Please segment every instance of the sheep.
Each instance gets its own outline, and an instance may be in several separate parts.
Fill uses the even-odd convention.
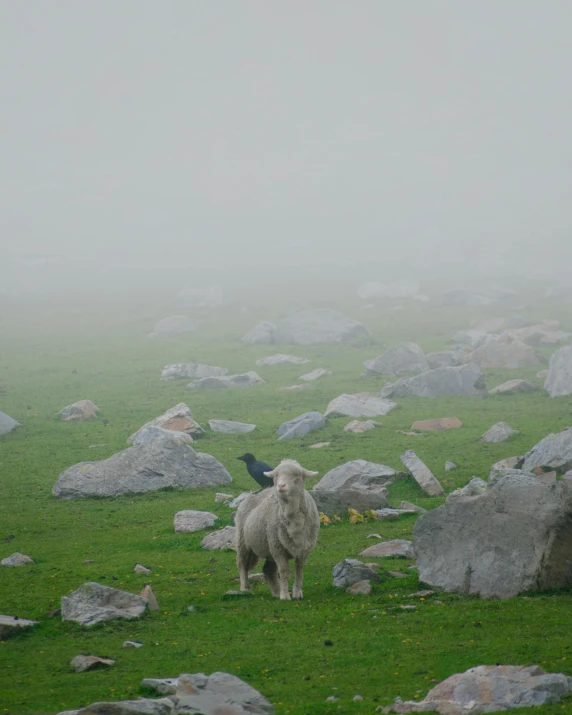
[[[264,474],[274,479],[274,486],[250,495],[238,508],[235,521],[236,527],[237,565],[240,576],[240,591],[249,591],[248,573],[262,557],[266,560],[262,571],[273,596],[290,601],[288,586],[290,572],[289,560],[295,559],[295,578],[292,591],[293,599],[302,599],[302,572],[309,554],[316,544],[320,525],[318,510],[313,499],[304,488],[304,479],[315,476],[317,472],[307,470],[294,460],[283,460],[275,469]]]

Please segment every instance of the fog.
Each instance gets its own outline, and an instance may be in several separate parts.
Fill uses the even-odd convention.
[[[116,291],[171,290],[216,282],[224,286],[290,272],[292,279],[347,272],[368,281],[467,272],[485,276],[567,277],[572,259],[572,104],[570,89],[572,4],[566,0],[395,1],[302,0],[208,0],[81,0],[4,0],[0,5],[0,187],[0,293],[56,295],[74,288],[100,295]]]

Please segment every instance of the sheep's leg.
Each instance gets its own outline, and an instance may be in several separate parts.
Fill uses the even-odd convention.
[[[280,600],[290,600],[290,596],[289,592],[288,583],[290,575],[290,569],[288,559],[284,557],[277,558],[278,574],[279,594]]]
[[[263,567],[263,571],[265,578],[266,582],[270,589],[273,596],[278,597],[280,596],[280,590],[277,575],[277,565],[275,561],[271,559],[266,559]]]
[[[303,597],[302,585],[303,579],[303,570],[306,560],[305,556],[302,558],[296,558],[295,563],[295,578],[293,586],[292,595],[293,599],[302,599]]]
[[[242,550],[238,548],[236,560],[240,578],[240,591],[250,591],[250,586],[248,578],[248,573],[250,569],[254,567],[258,559],[258,557],[252,552],[248,550]]]

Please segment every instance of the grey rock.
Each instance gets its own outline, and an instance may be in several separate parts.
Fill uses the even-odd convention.
[[[0,562],[2,566],[9,567],[14,567],[23,566],[30,563],[34,563],[34,560],[30,557],[15,551],[11,556],[5,558]]]
[[[272,344],[276,342],[277,326],[269,321],[262,321],[246,333],[241,339],[241,341],[247,344]]]
[[[179,676],[176,693],[177,707],[183,712],[207,713],[207,715],[225,714],[232,715],[238,715],[242,713],[253,715],[272,715],[274,711],[274,706],[255,689],[237,677],[226,672],[214,672],[209,677],[202,673],[192,674],[183,674]],[[238,709],[233,710],[228,706],[233,706]]]
[[[300,364],[304,364],[310,362],[308,359],[284,354],[277,354],[270,356],[266,357],[256,360],[256,365],[261,366],[274,365],[287,363]]]
[[[10,432],[21,424],[19,423],[8,415],[0,411],[0,436],[6,434]]]
[[[134,566],[134,569],[133,569],[136,574],[143,575],[150,575],[152,572],[152,570],[138,563]]]
[[[361,485],[354,485],[348,488],[342,488],[334,490],[310,490],[309,493],[314,500],[319,511],[329,516],[346,514],[348,509],[355,509],[360,512],[378,509],[387,506],[387,489],[376,485],[369,486]]]
[[[469,348],[473,349],[477,347],[485,341],[487,337],[487,333],[485,331],[475,330],[461,330],[463,331],[458,331],[451,337],[451,342],[466,346]]]
[[[345,592],[351,595],[371,595],[372,591],[371,580],[360,580],[345,589]]]
[[[228,370],[225,368],[194,363],[180,363],[178,364],[170,364],[165,366],[162,371],[160,379],[164,381],[183,379],[211,377],[215,377],[228,375]]]
[[[413,544],[410,540],[396,539],[391,541],[380,542],[360,552],[359,556],[374,558],[393,558],[397,557],[414,558],[414,553]]]
[[[146,678],[142,680],[141,685],[143,687],[155,690],[158,693],[164,695],[170,695],[176,693],[178,682],[178,677],[174,678]]]
[[[180,403],[167,410],[161,415],[150,421],[128,438],[127,442],[134,443],[145,428],[156,427],[175,432],[182,432],[193,437],[199,437],[204,434],[204,430],[192,417],[191,411],[185,403]],[[150,443],[158,433],[147,432],[138,442],[141,444]]]
[[[365,361],[366,374],[371,375],[395,375],[424,372],[430,369],[429,365],[426,359],[423,351],[417,344],[409,342],[397,346],[388,350],[383,354],[372,360]]]
[[[524,379],[513,379],[498,385],[490,390],[489,391],[489,395],[504,394],[510,394],[534,391],[538,388],[529,381]]]
[[[521,592],[561,588],[572,584],[572,571],[566,566],[572,557],[572,544],[569,538],[569,526],[572,515],[572,484],[562,481],[550,486],[539,483],[514,485],[502,481],[477,498],[452,500],[420,517],[414,526],[414,544],[420,581],[445,591],[499,598],[509,598]]]
[[[125,648],[130,648],[137,649],[145,646],[144,645],[144,644],[140,642],[128,640],[126,640],[125,642],[124,640],[122,647]]]
[[[77,672],[82,672],[102,667],[107,667],[114,664],[115,660],[107,658],[102,658],[97,656],[87,655],[76,655],[70,662],[70,666]]]
[[[399,457],[408,471],[414,478],[421,488],[430,496],[438,496],[444,493],[442,486],[425,464],[422,462],[412,450],[408,450]]]
[[[157,600],[150,584],[147,584],[142,590],[139,595],[146,600],[149,610],[156,611],[160,610]]]
[[[226,504],[228,506],[233,509],[237,508],[252,492],[242,492],[241,494],[234,498]]]
[[[357,420],[353,420],[344,426],[344,431],[349,431],[355,433],[363,433],[370,430],[374,429],[379,423],[372,420],[363,421]]]
[[[58,413],[58,414],[63,421],[82,421],[88,419],[95,418],[100,409],[90,400],[81,400],[65,407]]]
[[[368,485],[381,485],[386,484],[399,473],[394,469],[385,465],[374,463],[359,459],[351,461],[334,468],[326,473],[318,483],[314,486],[314,490],[336,490],[349,487],[355,484]]]
[[[325,412],[325,417],[340,417],[340,416],[357,418],[362,417],[371,417],[387,415],[396,405],[393,401],[381,398],[375,394],[367,393],[347,394],[345,393],[332,400],[328,405]]]
[[[160,320],[156,323],[154,329],[148,336],[149,338],[170,337],[182,334],[188,332],[195,332],[200,326],[201,322],[184,315],[174,315]]]
[[[391,397],[419,396],[426,397],[454,396],[459,397],[482,397],[486,392],[483,374],[476,364],[469,363],[458,367],[437,368],[410,378],[403,378],[391,384],[384,385],[379,395],[384,398]]]
[[[201,378],[190,382],[186,387],[194,389],[210,389],[243,388],[267,384],[255,371],[249,371],[243,374]]]
[[[0,641],[8,635],[19,630],[30,627],[39,623],[38,621],[30,620],[13,616],[4,615],[0,615]]]
[[[174,434],[178,435],[181,440],[187,444],[192,444],[194,440],[191,435],[184,432],[179,432],[155,426],[145,426],[129,438],[133,447],[137,447],[151,444],[156,441]]]
[[[318,379],[322,377],[330,376],[333,374],[330,370],[322,368],[318,368],[308,373],[301,375],[299,379],[306,381],[313,381]]]
[[[222,529],[213,532],[207,535],[201,542],[201,547],[208,550],[220,550],[231,549],[236,550],[235,541],[236,527],[232,526],[227,526]]]
[[[533,473],[516,469],[506,468],[504,469],[497,469],[489,476],[488,485],[488,489],[495,487],[504,488],[509,486],[513,486],[517,487],[535,485],[539,483],[539,478]]]
[[[462,350],[457,350],[453,351],[440,351],[426,354],[426,359],[430,370],[433,369],[456,366],[465,361],[466,357],[466,353]]]
[[[238,422],[225,420],[219,420],[211,419],[209,421],[209,425],[212,431],[225,434],[235,434],[252,432],[256,428],[256,424]]]
[[[85,462],[72,466],[60,475],[52,491],[53,497],[64,498],[76,498],[88,496],[116,496],[120,494],[137,494],[166,487],[193,488],[229,484],[233,481],[226,469],[213,457],[205,453],[195,452],[187,442],[174,432],[147,445],[128,448],[105,460],[94,462]]]
[[[359,560],[350,558],[346,558],[341,562],[337,564],[333,567],[333,586],[337,588],[345,588],[363,580],[380,582],[380,578],[376,571]]]
[[[304,345],[319,343],[340,342],[350,340],[360,335],[368,336],[369,332],[362,324],[357,321],[350,319],[331,309],[316,309],[312,310],[301,310],[290,315],[279,321],[276,342]]]
[[[453,499],[479,496],[485,493],[488,487],[487,482],[477,477],[473,477],[467,485],[452,492],[447,496],[446,503]]]
[[[503,422],[498,422],[486,431],[481,438],[482,441],[489,443],[497,443],[506,441],[512,436],[519,433],[518,431],[513,429],[507,424]]]
[[[61,616],[63,621],[74,621],[82,625],[90,626],[100,622],[117,618],[132,619],[137,618],[143,614],[147,605],[146,599],[140,596],[93,582],[88,582],[68,596],[61,597]]]
[[[444,466],[444,470],[448,472],[458,468],[458,466],[455,462],[451,461],[446,461]]]
[[[549,362],[548,374],[546,378],[544,386],[551,398],[572,394],[572,344],[559,349],[551,355]]]
[[[441,418],[435,418],[414,422],[411,426],[412,431],[445,431],[451,429],[457,429],[462,427],[462,422],[456,417],[445,417]]]
[[[290,392],[301,391],[310,389],[314,389],[313,385],[305,383],[306,384],[297,384],[289,386],[283,386],[276,389],[277,392]]]
[[[96,702],[86,707],[76,711],[71,711],[77,715],[175,715],[175,704],[170,698],[150,699],[140,698],[142,699],[110,702]]]
[[[215,502],[222,502],[226,504],[226,503],[234,498],[232,494],[217,492],[215,495]]]
[[[215,514],[209,512],[193,510],[184,510],[176,513],[174,519],[174,529],[175,533],[190,533],[214,526],[219,517]]]
[[[539,442],[525,455],[523,469],[530,471],[536,467],[541,467],[547,469],[554,469],[560,474],[572,469],[572,429],[568,428],[561,432],[556,434],[550,434]]]
[[[282,424],[276,431],[279,436],[280,440],[288,440],[293,438],[300,437],[311,431],[323,428],[326,423],[325,417],[320,413],[315,411],[305,413]]]
[[[522,464],[524,460],[524,456],[513,456],[498,461],[492,465],[490,471],[489,475],[489,479],[493,475],[502,470],[507,469],[519,469]]]
[[[398,697],[394,704],[382,709],[384,713],[394,712],[399,713],[436,711],[444,715],[459,715],[487,713],[521,707],[528,707],[548,704],[557,702],[572,691],[572,677],[559,673],[547,673],[538,666],[488,665],[481,665],[451,676],[430,690],[423,700],[403,701]]]
[[[419,506],[407,501],[403,500],[400,503],[399,508],[404,510],[413,511],[420,513],[425,513],[427,510]]]
[[[489,341],[474,350],[470,355],[470,361],[481,368],[515,368],[540,366],[546,362],[544,356],[528,345],[507,335],[502,335],[497,338]]]

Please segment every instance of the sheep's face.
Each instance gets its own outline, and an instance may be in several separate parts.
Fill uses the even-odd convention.
[[[265,476],[272,478],[277,491],[282,498],[286,498],[291,494],[298,493],[304,489],[304,480],[317,475],[317,472],[304,469],[299,463],[294,460],[283,460],[275,469],[269,472],[264,472]]]

